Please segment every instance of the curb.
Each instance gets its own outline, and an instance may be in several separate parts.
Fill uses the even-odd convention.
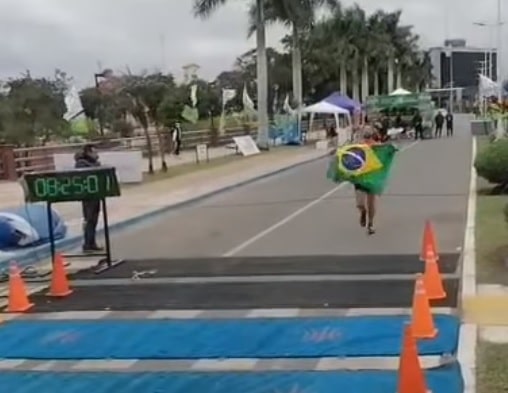
[[[329,155],[324,152],[322,155],[301,161],[294,164],[284,166],[275,170],[243,180],[225,187],[210,191],[198,196],[170,205],[159,208],[115,223],[110,225],[110,234],[120,231],[130,226],[142,224],[163,213],[189,206],[200,202],[206,199],[261,180],[275,176],[293,169],[322,159]],[[20,269],[30,265],[35,265],[50,257],[50,249],[49,244],[44,244],[18,255],[6,259],[0,260],[0,270],[7,269],[11,261],[15,260]],[[81,243],[82,235],[75,235],[68,238],[61,239],[55,243],[56,248],[58,252],[67,251],[76,247]],[[102,235],[105,229],[102,228],[97,231],[97,235]]]

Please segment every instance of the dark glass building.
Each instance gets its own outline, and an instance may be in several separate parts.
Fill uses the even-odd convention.
[[[434,89],[462,88],[462,98],[466,100],[472,100],[476,96],[478,89],[479,74],[482,72],[487,76],[491,75],[493,80],[496,81],[497,69],[497,54],[495,49],[467,47],[465,40],[447,40],[444,47],[435,47],[429,49],[429,54],[431,59],[433,80],[431,86]]]

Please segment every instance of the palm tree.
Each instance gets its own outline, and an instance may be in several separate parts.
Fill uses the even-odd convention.
[[[257,143],[261,149],[269,149],[268,118],[268,79],[267,70],[266,47],[265,21],[264,12],[264,0],[255,0],[256,10],[256,27],[257,49],[257,95],[258,117],[258,126]],[[221,6],[226,4],[229,0],[193,0],[193,4],[194,15],[201,18],[207,18]]]
[[[329,10],[336,10],[340,5],[339,0],[268,0],[265,4],[265,23],[281,23],[291,29],[291,43],[293,86],[293,92],[294,100],[299,107],[302,103],[303,97],[302,65],[301,46],[302,35],[306,33],[315,23],[317,11],[326,6]],[[249,36],[256,30],[257,4],[253,4],[249,12]]]
[[[376,96],[380,94],[380,72],[386,72],[390,55],[394,50],[394,48],[389,35],[386,33],[386,29],[383,23],[384,11],[377,11],[369,17],[367,22],[369,39],[368,47],[370,67],[370,73],[367,74],[367,78],[372,76],[373,94]]]

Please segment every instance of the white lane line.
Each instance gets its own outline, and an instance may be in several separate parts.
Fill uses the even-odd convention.
[[[327,198],[343,187],[347,183],[342,183],[305,205],[271,226],[262,231],[225,253],[222,257],[230,257],[235,255],[254,243],[288,223]],[[402,152],[409,149],[416,145],[419,141],[415,141],[399,150]]]

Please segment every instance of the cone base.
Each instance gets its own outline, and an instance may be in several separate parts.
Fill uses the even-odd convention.
[[[447,296],[448,295],[444,292],[442,292],[442,293],[431,296],[428,295],[428,299],[431,300],[441,300],[446,298]]]
[[[430,333],[426,334],[417,334],[413,333],[413,337],[417,339],[431,339],[435,338],[438,334],[438,329],[434,329],[434,331]]]
[[[12,313],[22,313],[27,311],[33,307],[35,305],[32,303],[30,303],[25,306],[20,308],[16,308],[8,306],[7,311],[7,312]]]
[[[56,292],[48,292],[46,296],[49,297],[65,297],[73,293],[73,291],[69,289],[69,290],[62,292],[54,293]]]

